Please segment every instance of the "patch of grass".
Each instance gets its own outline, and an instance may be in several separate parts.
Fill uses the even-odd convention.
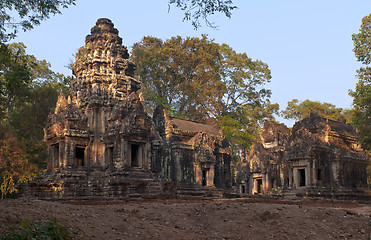
[[[35,239],[46,240],[52,239],[53,240],[70,240],[74,239],[73,234],[64,226],[59,223],[58,219],[53,218],[44,223],[40,222],[32,222],[25,220],[23,220],[20,231],[13,228],[9,228],[10,232],[6,234],[0,234],[0,240],[31,240]]]

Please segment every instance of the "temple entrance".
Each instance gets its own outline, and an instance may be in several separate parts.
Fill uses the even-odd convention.
[[[263,189],[262,184],[263,186],[262,178],[258,178],[260,179],[256,179],[257,187],[257,193],[262,193],[262,187]]]
[[[202,186],[207,186],[207,171],[209,170],[204,169],[206,170],[202,170]]]
[[[75,148],[75,166],[84,166],[84,157],[85,147],[81,147],[79,146]]]
[[[130,146],[130,155],[131,167],[143,167],[143,155],[144,157],[143,148],[143,144],[131,143]]]
[[[240,185],[240,193],[245,194],[246,193],[245,186],[246,185]]]
[[[113,156],[114,148],[112,145],[111,147],[107,147],[106,150],[106,154],[107,162],[109,165],[113,165]]]
[[[305,169],[298,169],[299,177],[299,187],[303,187],[306,186],[306,178]]]
[[[317,172],[317,180],[320,181],[322,180],[322,169],[318,169]]]

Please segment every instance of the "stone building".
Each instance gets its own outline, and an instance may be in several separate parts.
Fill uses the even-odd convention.
[[[238,181],[239,191],[244,188],[246,194],[298,192],[310,196],[326,196],[342,198],[347,198],[364,191],[367,187],[366,168],[368,164],[368,159],[358,143],[356,131],[348,124],[323,118],[319,116],[316,112],[312,112],[311,116],[296,123],[290,132],[286,126],[272,122],[265,122],[261,135],[262,143],[256,143],[253,147],[247,160],[248,172],[239,173]],[[247,166],[239,166],[241,172]]]
[[[167,110],[160,106],[155,109],[153,119],[156,127],[156,131],[160,136],[157,141],[153,144],[153,170],[159,173],[166,179],[171,181],[178,182],[180,187],[195,186],[203,186],[221,188],[231,188],[231,172],[230,168],[232,152],[228,143],[217,123],[211,120],[206,124],[189,121],[177,118],[173,118],[169,117]]]
[[[70,96],[60,95],[54,112],[49,115],[44,137],[48,148],[48,172],[44,177],[34,180],[24,189],[28,194],[49,197],[104,196],[120,196],[124,197],[139,194],[159,194],[169,191],[175,193],[177,185],[181,183],[199,186],[223,188],[229,186],[231,181],[229,164],[231,153],[223,135],[216,126],[195,123],[179,119],[171,119],[166,115],[155,117],[155,121],[145,112],[137,91],[141,88],[140,81],[134,78],[135,64],[129,60],[129,55],[110,19],[99,19],[85,40],[85,45],[79,49],[72,68],[74,77],[71,81]],[[165,186],[176,186],[171,189]],[[172,181],[176,184],[166,184]],[[162,123],[159,119],[166,120]]]

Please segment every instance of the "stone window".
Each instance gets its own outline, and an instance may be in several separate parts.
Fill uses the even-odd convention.
[[[84,159],[85,159],[84,157],[85,147],[80,146],[76,146],[75,149],[75,165],[78,166],[84,166]]]

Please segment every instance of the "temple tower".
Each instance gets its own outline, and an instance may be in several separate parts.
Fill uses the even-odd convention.
[[[52,172],[58,169],[75,168],[90,170],[96,168],[135,168],[150,169],[150,144],[154,135],[154,129],[148,116],[144,111],[141,103],[136,92],[140,89],[140,81],[133,77],[135,64],[129,60],[129,55],[126,47],[122,45],[122,39],[118,35],[118,31],[110,20],[102,18],[98,20],[85,40],[85,45],[81,47],[76,55],[76,60],[72,67],[74,76],[71,81],[71,97],[66,98],[63,94],[59,96],[55,112],[49,115],[47,126],[45,130],[45,140],[48,146],[48,171]]]

